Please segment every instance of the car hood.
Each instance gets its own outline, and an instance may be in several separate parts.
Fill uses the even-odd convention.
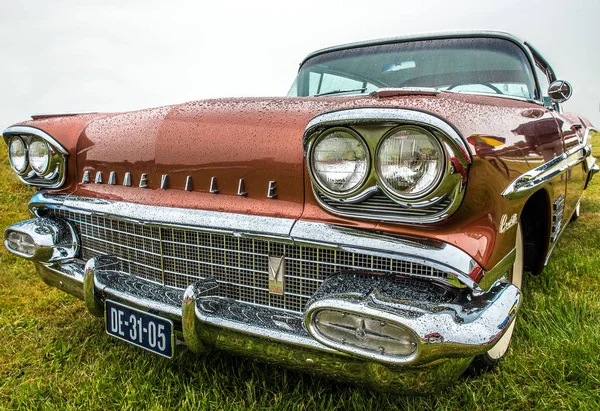
[[[503,123],[492,124],[486,119],[506,116],[507,110],[517,113],[531,104],[492,96],[473,96],[454,93],[440,93],[436,95],[410,95],[389,97],[363,96],[300,98],[241,98],[204,100],[126,113],[100,114],[88,121],[76,140],[76,160],[70,173],[69,191],[78,194],[138,203],[294,218],[301,217],[305,204],[305,196],[309,194],[302,142],[302,137],[307,124],[314,117],[325,112],[364,107],[382,107],[405,108],[429,112],[445,119],[466,137],[474,133],[505,135],[512,130]],[[53,123],[57,128],[60,120],[50,120],[27,122],[37,127],[43,123],[51,131]],[[210,193],[211,181],[216,181],[217,193]],[[91,183],[82,183],[85,174],[89,175]],[[126,186],[126,176],[130,176],[131,186]],[[277,190],[268,195],[270,186]]]
[[[304,164],[302,137],[305,126],[315,114],[327,108],[328,104],[321,102],[308,103],[299,99],[238,99],[195,101],[178,105],[101,117],[88,124],[79,140],[77,148],[77,178],[81,183],[85,171],[90,176],[91,184],[79,184],[78,190],[93,191],[87,195],[95,195],[127,201],[211,210],[279,216],[297,218],[301,215],[304,201]],[[123,186],[127,172],[131,176],[131,187]],[[103,184],[93,184],[98,172]]]

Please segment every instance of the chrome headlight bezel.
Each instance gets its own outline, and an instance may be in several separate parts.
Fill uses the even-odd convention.
[[[5,130],[2,134],[6,144],[10,147],[10,144],[13,139],[18,138],[22,140],[26,148],[27,156],[27,166],[24,170],[20,172],[15,168],[11,161],[11,166],[21,181],[28,185],[52,189],[61,187],[65,183],[67,172],[67,167],[68,151],[50,135],[39,129],[28,126],[12,126]],[[48,157],[44,170],[34,170],[30,160],[30,144],[34,141],[42,141],[48,149]]]
[[[332,127],[319,134],[311,143],[308,152],[308,159],[307,163],[311,179],[317,184],[322,191],[335,198],[343,198],[351,195],[361,189],[371,174],[372,163],[371,154],[369,147],[360,134],[349,128],[343,127]],[[339,132],[347,134],[356,140],[362,147],[366,156],[366,165],[364,174],[359,178],[359,182],[357,183],[348,190],[340,191],[333,190],[324,183],[319,176],[314,162],[315,160],[315,150],[321,142],[335,133],[341,133]]]
[[[27,170],[29,166],[28,155],[28,148],[23,139],[19,136],[11,136],[7,141],[9,162],[13,170],[19,175],[23,175]],[[23,146],[24,153],[23,158],[24,156],[24,166],[21,168],[17,167],[14,162],[13,157],[11,153],[12,144],[17,141],[21,141],[20,142]]]
[[[410,109],[369,107],[371,108],[355,108],[329,112],[316,116],[306,126],[303,138],[307,166],[315,201],[324,209],[338,216],[386,222],[399,222],[415,224],[430,224],[445,220],[458,209],[465,195],[468,171],[473,159],[466,142],[454,127],[441,118],[428,113]],[[381,182],[375,166],[379,144],[385,137],[401,127],[414,127],[425,130],[440,145],[443,162],[442,170],[428,190],[409,196],[398,195]],[[323,189],[312,174],[311,165],[312,146],[318,137],[333,127],[341,127],[350,128],[362,137],[369,149],[371,158],[369,175],[359,189],[343,195],[335,195]]]
[[[439,139],[434,136],[431,132],[422,127],[413,125],[402,125],[393,128],[383,135],[383,136],[378,142],[375,150],[374,163],[374,167],[380,188],[391,198],[402,202],[417,201],[426,197],[436,189],[447,173],[446,167],[447,159],[446,153]],[[400,192],[390,185],[388,181],[384,178],[381,168],[381,160],[380,153],[384,144],[395,135],[404,130],[412,130],[425,136],[439,152],[441,156],[441,165],[436,171],[435,179],[424,189],[414,194],[404,193]]]

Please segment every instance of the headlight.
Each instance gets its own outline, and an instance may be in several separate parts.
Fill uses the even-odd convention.
[[[439,141],[427,131],[419,127],[405,126],[394,130],[379,143],[376,156],[376,170],[380,181],[386,189],[396,196],[409,199],[418,198],[427,194],[435,188],[442,177],[445,164],[445,156]]]
[[[46,142],[40,138],[36,138],[31,140],[28,151],[28,156],[31,167],[38,175],[42,175],[47,172],[49,164],[50,156],[49,148]]]
[[[27,168],[27,150],[24,142],[22,138],[16,136],[11,138],[9,145],[9,160],[13,168],[17,173],[22,174]]]
[[[20,180],[26,184],[34,186],[54,189],[62,186],[66,180],[68,151],[54,138],[42,130],[28,126],[11,126],[1,134],[9,150],[9,157],[12,168],[17,173]]]
[[[368,149],[361,137],[349,129],[336,128],[328,131],[316,140],[312,152],[311,165],[314,176],[323,189],[337,195],[347,194],[359,188],[365,180],[369,172],[369,154]]]

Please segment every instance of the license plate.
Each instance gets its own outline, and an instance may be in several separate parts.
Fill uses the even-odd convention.
[[[162,356],[169,358],[173,358],[174,344],[173,324],[170,320],[129,307],[123,305],[106,299],[105,306],[105,312],[106,332],[112,336]]]

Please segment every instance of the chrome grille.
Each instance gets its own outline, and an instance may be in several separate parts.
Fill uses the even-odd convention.
[[[277,241],[238,237],[226,234],[212,233],[190,229],[152,226],[114,218],[64,210],[48,210],[48,214],[66,219],[76,227],[81,243],[81,258],[85,260],[101,255],[112,254],[117,256],[122,263],[122,270],[132,275],[174,288],[185,289],[200,278],[213,277],[219,282],[218,295],[249,303],[297,312],[302,312],[307,302],[326,278],[341,270],[354,271],[389,272],[443,278],[447,277],[446,273],[421,264],[384,257],[316,247],[295,245]],[[268,275],[268,255],[285,256],[284,295],[269,294]]]
[[[422,209],[404,207],[396,203],[384,194],[376,194],[361,202],[357,203],[340,203],[325,196],[322,193],[315,191],[315,194],[323,205],[327,207],[341,215],[353,215],[358,217],[363,216],[373,219],[374,218],[382,220],[401,220],[405,218],[425,217],[438,215],[446,210],[452,205],[452,198],[447,198],[430,207]]]

